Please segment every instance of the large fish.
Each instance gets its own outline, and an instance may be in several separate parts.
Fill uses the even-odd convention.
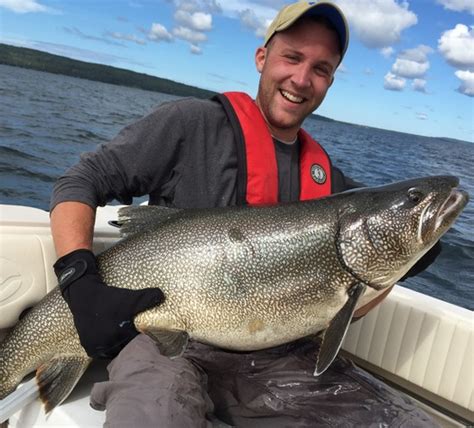
[[[163,305],[139,314],[134,321],[137,329],[151,335],[165,354],[172,356],[182,353],[189,338],[231,350],[248,351],[271,347],[323,331],[324,335],[316,364],[315,374],[320,374],[329,366],[339,349],[355,308],[368,302],[400,279],[415,263],[448,229],[467,203],[468,195],[457,189],[458,178],[440,176],[413,180],[380,187],[358,189],[318,200],[263,207],[238,207],[209,209],[175,210],[158,207],[125,208],[121,213],[126,220],[122,229],[128,236],[98,257],[101,274],[108,285],[131,288],[160,287],[167,297]],[[26,374],[35,370],[41,397],[48,411],[65,399],[90,363],[90,359],[81,346],[67,305],[56,287],[25,316],[0,346],[0,399],[13,391]]]

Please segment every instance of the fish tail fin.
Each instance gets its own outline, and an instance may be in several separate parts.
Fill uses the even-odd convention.
[[[36,372],[36,380],[39,391],[39,395],[45,407],[45,412],[48,413],[64,401],[82,376],[91,361],[89,357],[74,355],[63,355],[52,359],[40,366]]]

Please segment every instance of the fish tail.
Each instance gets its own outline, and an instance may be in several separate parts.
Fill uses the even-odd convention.
[[[36,372],[36,380],[39,391],[39,395],[45,407],[45,412],[48,413],[64,401],[82,376],[91,361],[89,357],[81,355],[61,355],[50,360],[39,367]]]

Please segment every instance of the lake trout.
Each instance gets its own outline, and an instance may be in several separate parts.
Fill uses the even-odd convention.
[[[162,305],[139,314],[134,320],[137,330],[152,336],[163,353],[171,357],[181,355],[190,339],[235,351],[250,351],[272,347],[322,332],[322,341],[316,363],[315,375],[321,374],[335,358],[356,308],[362,306],[393,285],[429,250],[450,227],[468,201],[467,193],[458,189],[458,178],[439,176],[411,180],[378,187],[356,189],[322,199],[269,206],[179,210],[160,207],[124,207],[119,212],[123,239],[98,256],[99,271],[108,285],[137,289],[152,287],[160,287],[166,298]],[[67,397],[91,361],[80,344],[71,313],[56,287],[22,319],[0,345],[0,399],[12,393],[25,375],[36,370],[36,380],[47,412],[59,404]]]

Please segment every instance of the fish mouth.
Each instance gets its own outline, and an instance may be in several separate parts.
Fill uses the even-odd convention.
[[[454,187],[446,199],[441,206],[439,210],[436,218],[435,229],[439,229],[443,226],[449,225],[460,213],[463,209],[469,200],[469,196],[467,192]]]

